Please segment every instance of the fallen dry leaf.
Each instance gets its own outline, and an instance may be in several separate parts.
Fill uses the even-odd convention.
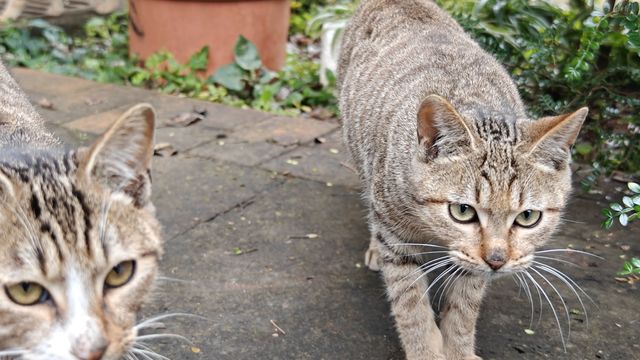
[[[310,117],[320,120],[325,120],[329,119],[334,116],[333,115],[328,109],[321,107],[317,107],[312,110],[309,114]]]
[[[170,157],[175,155],[179,152],[169,143],[159,143],[154,146],[154,154],[155,156],[166,157]]]
[[[54,109],[54,105],[49,99],[45,98],[41,98],[38,102],[38,105],[42,108],[51,110]]]
[[[190,126],[199,122],[206,118],[207,114],[207,110],[197,111],[199,110],[194,110],[190,112],[184,112],[177,115],[172,118],[166,122],[166,125],[172,127],[185,127]]]

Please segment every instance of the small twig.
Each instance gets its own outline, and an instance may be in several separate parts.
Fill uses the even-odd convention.
[[[276,324],[274,320],[270,320],[270,323],[275,327],[276,331],[282,333],[284,335],[286,335],[286,332]]]
[[[340,162],[340,164],[353,172],[357,174],[357,172],[354,167],[349,164],[345,162]]]

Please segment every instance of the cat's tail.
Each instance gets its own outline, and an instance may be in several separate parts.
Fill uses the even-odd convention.
[[[58,144],[59,140],[56,138],[46,129],[44,121],[29,101],[26,95],[20,88],[5,66],[0,61],[0,145],[29,145],[33,147],[47,147],[51,145]]]

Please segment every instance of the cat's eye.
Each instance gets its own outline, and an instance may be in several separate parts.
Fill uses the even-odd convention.
[[[130,260],[128,261],[124,261],[113,267],[107,276],[105,280],[105,284],[107,288],[115,288],[120,287],[124,285],[130,281],[135,271],[136,261]]]
[[[5,289],[8,296],[14,303],[25,306],[29,306],[43,303],[49,300],[50,296],[47,290],[42,286],[34,282],[21,282],[14,285],[8,286]]]
[[[535,210],[525,210],[518,215],[515,220],[516,224],[522,227],[529,228],[536,226],[540,221],[542,217],[542,212]]]
[[[449,210],[450,216],[456,221],[462,223],[469,223],[477,221],[477,215],[476,211],[472,206],[465,204],[449,204]]]

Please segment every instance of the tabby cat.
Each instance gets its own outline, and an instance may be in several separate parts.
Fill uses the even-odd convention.
[[[5,68],[0,65],[0,357],[30,360],[78,360],[119,359],[130,352],[146,351],[134,348],[140,326],[135,324],[137,313],[153,285],[162,251],[160,228],[149,198],[151,182],[149,173],[153,151],[155,114],[149,104],[134,106],[90,147],[73,150],[64,150],[57,139],[47,132],[41,119]]]
[[[344,35],[338,74],[344,139],[360,175],[369,212],[369,223],[372,236],[365,260],[369,268],[382,271],[400,339],[408,359],[480,359],[475,353],[475,326],[486,285],[489,280],[502,274],[523,271],[530,267],[538,247],[545,243],[556,228],[571,189],[570,151],[588,110],[583,108],[569,114],[533,120],[528,117],[515,85],[501,65],[477,45],[449,15],[428,0],[362,0]],[[447,294],[438,325],[429,298],[429,287],[437,282],[428,283],[426,273],[442,271],[439,279],[448,279]],[[445,254],[427,263],[427,255]]]

